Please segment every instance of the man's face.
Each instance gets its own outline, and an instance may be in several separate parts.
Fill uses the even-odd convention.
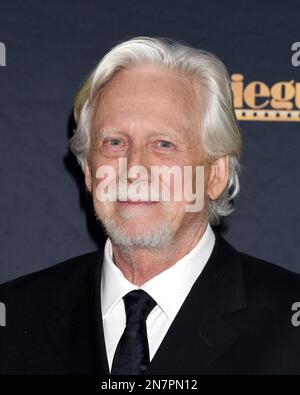
[[[120,158],[126,158],[128,168],[137,165],[143,166],[149,174],[148,182],[143,176],[139,179],[151,185],[151,165],[172,167],[176,165],[183,169],[184,166],[206,165],[199,135],[199,125],[201,106],[200,90],[196,82],[184,75],[155,66],[141,66],[130,69],[121,71],[109,81],[95,102],[92,120],[91,141],[89,157],[85,165],[86,186],[92,193],[95,211],[99,219],[107,226],[109,233],[113,233],[117,230],[128,240],[138,240],[142,243],[153,243],[156,233],[162,241],[163,235],[158,233],[168,233],[167,242],[194,227],[207,221],[207,198],[202,212],[191,213],[186,210],[187,203],[183,197],[182,201],[174,201],[174,178],[170,186],[172,199],[168,201],[151,202],[119,201],[99,201],[95,192],[102,179],[96,177],[97,169],[102,166],[112,166],[118,176]],[[129,178],[129,184],[135,179]],[[205,167],[205,180],[207,176]]]

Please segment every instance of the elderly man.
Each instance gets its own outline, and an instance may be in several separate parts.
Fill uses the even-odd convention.
[[[138,37],[119,44],[106,54],[85,82],[75,100],[75,116],[77,127],[71,141],[71,148],[84,171],[86,187],[92,197],[96,217],[102,224],[108,236],[104,250],[84,255],[3,285],[0,296],[7,309],[7,326],[1,329],[0,373],[43,374],[213,374],[300,373],[299,353],[300,331],[294,323],[292,306],[300,299],[300,280],[298,275],[237,251],[210,227],[232,212],[232,201],[239,191],[238,179],[241,138],[234,111],[229,79],[224,64],[212,54],[165,39]],[[178,193],[188,189],[192,192],[188,195]]]

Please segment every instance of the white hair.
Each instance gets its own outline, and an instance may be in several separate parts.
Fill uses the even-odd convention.
[[[136,37],[120,43],[111,49],[96,66],[81,88],[76,97],[74,108],[74,117],[77,125],[74,135],[70,140],[70,146],[80,165],[84,170],[84,162],[89,149],[92,106],[95,99],[108,81],[114,77],[119,71],[138,65],[160,65],[196,78],[200,85],[203,99],[202,107],[199,111],[200,128],[204,151],[209,159],[215,160],[225,155],[229,155],[229,175],[227,185],[221,195],[216,200],[209,200],[209,222],[214,225],[220,223],[220,218],[229,215],[233,210],[233,200],[239,191],[239,180],[238,176],[240,169],[241,136],[233,105],[233,97],[230,85],[230,80],[225,65],[214,55],[206,51],[190,47],[170,39],[164,38]]]

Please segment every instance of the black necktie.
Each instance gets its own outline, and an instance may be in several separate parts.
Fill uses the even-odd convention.
[[[149,349],[147,335],[146,320],[149,314],[156,304],[156,303],[144,290],[133,290],[123,297],[126,314],[126,326],[118,344],[115,352],[112,365],[111,374],[126,375],[134,375],[143,374],[150,362],[149,353]]]

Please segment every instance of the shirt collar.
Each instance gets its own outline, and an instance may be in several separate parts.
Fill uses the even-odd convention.
[[[142,289],[150,295],[164,312],[170,320],[174,319],[184,301],[197,278],[201,273],[212,251],[215,241],[215,235],[209,223],[204,233],[199,241],[193,249],[169,268],[155,276],[139,287],[127,280],[121,271],[114,263],[112,259],[112,244],[109,238],[106,241],[104,252],[104,259],[102,269],[101,294],[101,305],[103,316],[109,313],[123,297],[129,292],[136,289]]]

